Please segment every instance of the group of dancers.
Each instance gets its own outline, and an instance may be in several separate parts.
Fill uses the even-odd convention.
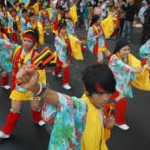
[[[77,21],[76,8],[76,3],[71,2],[69,10],[63,10],[60,4],[52,3],[52,7],[46,9],[44,3],[36,16],[35,12],[27,12],[22,3],[20,11],[17,11],[23,14],[17,18],[18,13],[14,7],[11,14],[8,13],[4,5],[0,13],[0,60],[1,82],[2,87],[9,89],[8,82],[8,73],[12,75],[10,100],[11,98],[11,107],[5,123],[0,132],[0,138],[9,138],[13,132],[20,117],[20,110],[24,101],[29,100],[31,105],[31,112],[34,122],[41,126],[45,125],[45,122],[54,123],[49,144],[49,150],[56,149],[64,149],[103,150],[107,150],[106,141],[110,136],[110,130],[114,124],[121,129],[126,130],[130,129],[125,120],[126,106],[127,97],[133,97],[132,90],[132,86],[133,86],[141,90],[150,91],[149,72],[150,68],[149,64],[150,40],[140,47],[140,54],[142,61],[134,57],[131,53],[131,48],[129,43],[122,39],[118,40],[112,55],[109,49],[106,38],[110,37],[114,31],[114,23],[113,19],[116,14],[114,13],[103,20],[99,15],[93,15],[90,21],[90,26],[86,38],[81,40],[76,36],[75,25]],[[41,70],[36,70],[32,68],[34,58],[38,53],[38,46],[44,44],[44,37],[48,35],[46,30],[50,28],[55,37],[56,61],[56,65],[53,71],[53,75],[59,78],[62,77],[62,86],[67,90],[72,89],[69,79],[70,70],[69,66],[73,57],[77,60],[83,60],[82,50],[86,47],[91,53],[97,56],[97,60],[92,64],[95,64],[86,68],[82,78],[84,85],[84,92],[82,98],[72,97],[56,92],[46,87],[46,78],[45,69]],[[105,106],[108,102],[108,100],[112,100],[116,101],[115,114],[115,119],[113,116],[109,117],[105,116],[103,112]],[[108,60],[108,65],[103,64],[103,52]],[[17,33],[20,33],[20,37],[22,44],[18,45]],[[40,99],[45,101],[43,108],[40,107]],[[12,39],[9,38],[9,33],[12,33]],[[62,69],[63,74],[59,73]]]

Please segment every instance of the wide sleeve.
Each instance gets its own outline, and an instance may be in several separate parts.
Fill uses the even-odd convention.
[[[108,16],[108,17],[101,22],[101,25],[104,32],[105,37],[108,38],[113,34],[114,30],[114,26],[113,19],[111,15]]]
[[[18,45],[16,44],[11,43],[7,40],[5,40],[1,38],[0,39],[0,48],[1,52],[4,51],[6,51],[8,56],[12,58],[13,56],[13,54]]]
[[[73,57],[78,60],[83,60],[83,56],[81,48],[81,44],[77,41],[80,41],[74,36],[70,34],[68,35],[71,47]]]
[[[66,61],[63,59],[66,57],[65,54],[64,48],[65,49],[63,41],[58,37],[56,35],[55,40],[55,46],[57,54],[57,58],[58,57],[60,61],[65,63]]]
[[[56,8],[52,8],[51,15],[51,21],[54,22],[55,22],[56,14]]]
[[[147,58],[150,56],[150,40],[149,40],[144,44],[140,47],[140,49],[139,54],[142,59]]]
[[[75,149],[79,149],[76,147],[79,145],[82,133],[83,133],[85,122],[87,107],[86,108],[86,103],[75,97],[70,97],[66,95],[58,93],[59,101],[58,107],[57,108],[53,106],[47,104],[47,106],[44,106],[42,113],[43,115],[44,113],[44,119],[47,120],[54,122],[53,130],[52,131],[48,149],[49,150],[55,149],[60,150],[70,148],[70,143],[72,143],[75,147]],[[52,119],[48,118],[50,117],[54,118]]]
[[[123,70],[128,73],[133,71],[133,68],[126,64],[116,56],[112,56],[110,60],[110,66],[111,68],[116,67],[119,69]]]
[[[87,44],[89,51],[93,53],[94,48],[96,43],[96,36],[95,36],[92,28],[93,27],[89,28],[87,36]]]
[[[7,71],[5,72],[10,72],[12,71],[12,67],[13,65],[12,60],[13,54],[17,46],[17,45],[12,44],[7,40],[1,39],[0,37],[0,71],[3,70]]]

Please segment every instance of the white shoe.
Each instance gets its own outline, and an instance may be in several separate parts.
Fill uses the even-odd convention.
[[[10,135],[8,134],[3,133],[5,132],[0,131],[0,139],[5,139],[10,137]]]
[[[67,90],[70,90],[71,88],[72,87],[68,84],[64,84],[63,87],[64,88]]]
[[[11,87],[8,85],[6,85],[4,86],[1,87],[7,90],[9,90]]]
[[[114,125],[123,130],[128,130],[129,128],[130,127],[126,124],[118,125],[120,124],[116,124]]]
[[[60,74],[56,75],[55,74],[53,71],[53,76],[60,78],[62,77],[62,74],[58,73]]]
[[[46,123],[42,120],[41,119],[38,123],[39,126],[44,126],[45,124]]]
[[[46,34],[46,35],[50,35],[47,31]]]

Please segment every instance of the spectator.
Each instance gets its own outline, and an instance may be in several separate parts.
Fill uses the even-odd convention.
[[[123,39],[127,39],[127,40],[130,44],[132,41],[133,24],[135,14],[136,10],[136,6],[134,2],[134,0],[129,0],[129,3],[127,3],[123,2],[123,4],[125,7],[125,12],[126,12],[124,25],[122,33],[122,37]]]
[[[142,2],[142,6],[139,11],[138,16],[140,20],[140,21],[143,25],[144,21],[144,14],[147,9],[148,9],[147,4],[148,3],[144,0]]]
[[[149,38],[150,40],[150,0],[148,3],[148,8],[144,14],[144,19],[143,30],[142,35],[141,44],[144,44]]]

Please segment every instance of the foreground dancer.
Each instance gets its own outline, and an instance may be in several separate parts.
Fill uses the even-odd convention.
[[[34,56],[38,53],[34,50],[34,46],[35,44],[38,40],[38,34],[37,30],[28,30],[24,32],[22,36],[22,46],[14,45],[12,45],[8,42],[4,40],[0,39],[0,45],[1,45],[8,48],[8,50],[13,51],[13,65],[12,84],[12,91],[10,96],[11,100],[11,108],[4,126],[0,132],[0,138],[9,138],[10,136],[10,134],[12,134],[18,121],[20,117],[20,112],[22,105],[23,101],[30,100],[31,106],[31,112],[34,122],[41,126],[42,126],[46,123],[42,120],[41,114],[40,103],[40,98],[35,98],[33,97],[31,92],[26,89],[21,87],[16,84],[16,77],[17,73],[22,65],[27,64],[32,64],[33,62],[33,60]],[[44,84],[46,84],[45,70],[42,71],[39,71],[40,75],[40,79],[39,80]]]
[[[38,72],[31,68],[27,66],[25,66],[19,71],[17,75],[17,79],[21,86],[22,87],[27,89],[33,92],[35,96],[41,96],[44,101],[46,102],[42,113],[45,120],[54,124],[49,144],[49,150],[57,149],[58,150],[72,149],[93,150],[107,150],[106,142],[106,138],[104,135],[107,129],[105,127],[109,128],[113,126],[114,122],[114,118],[102,118],[104,117],[102,112],[105,105],[108,101],[111,95],[115,90],[115,80],[113,75],[111,71],[107,65],[94,65],[85,69],[82,79],[84,84],[84,95],[82,100],[76,97],[71,97],[57,92],[47,88],[42,84],[38,82],[38,76],[39,78]]]

